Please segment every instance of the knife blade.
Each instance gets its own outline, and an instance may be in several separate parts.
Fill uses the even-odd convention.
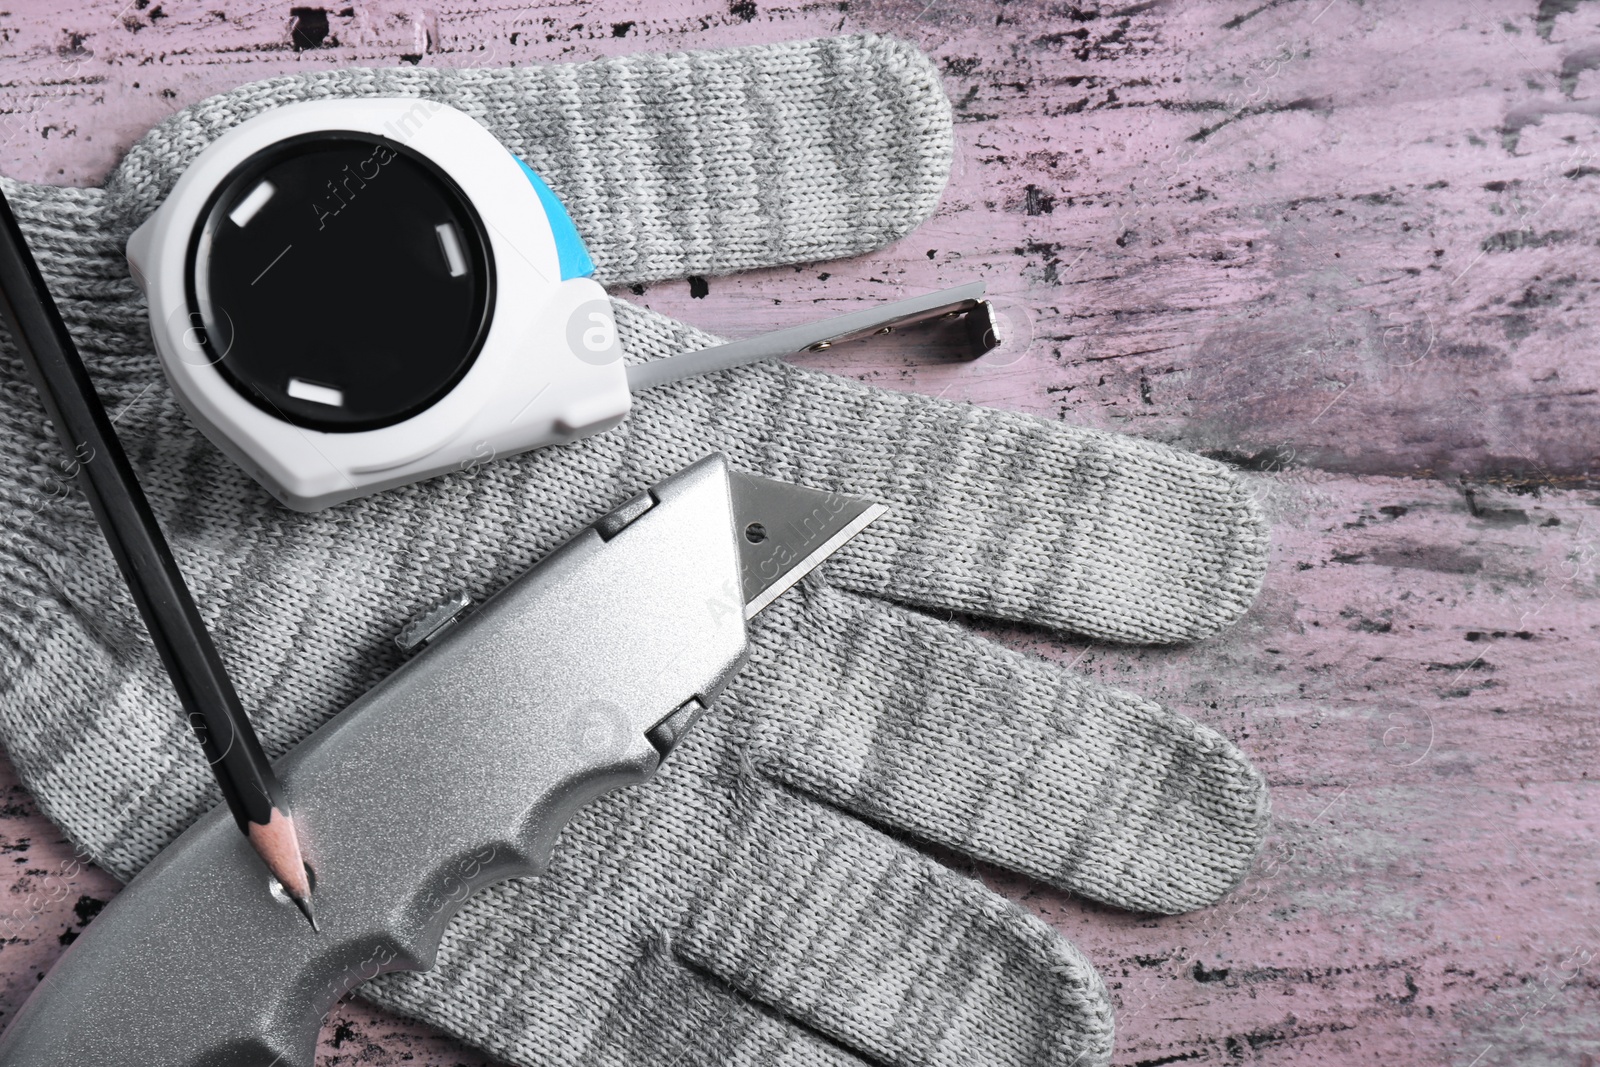
[[[885,506],[840,493],[819,491],[776,480],[736,472],[730,474],[736,538],[739,546],[746,620],[755,616],[886,511]]]

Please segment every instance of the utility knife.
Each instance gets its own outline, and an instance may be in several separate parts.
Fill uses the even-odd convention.
[[[630,499],[585,529],[469,614],[459,600],[410,627],[401,640],[418,653],[277,762],[314,876],[315,929],[281,891],[221,808],[209,813],[171,844],[106,907],[43,980],[0,1039],[0,1065],[19,1067],[116,1063],[125,1067],[312,1067],[321,1021],[343,993],[380,972],[431,968],[446,922],[473,891],[493,881],[541,873],[561,828],[577,810],[606,791],[647,781],[746,660],[748,621],[885,511],[879,504],[734,472],[714,453]]]

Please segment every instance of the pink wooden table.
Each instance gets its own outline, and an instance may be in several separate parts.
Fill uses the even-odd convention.
[[[936,57],[958,115],[958,167],[940,213],[901,244],[860,260],[714,280],[698,299],[683,282],[651,286],[640,300],[731,336],[791,323],[851,302],[907,294],[979,275],[1002,295],[1032,343],[975,364],[930,364],[891,346],[816,361],[876,383],[1017,409],[1200,449],[1249,469],[1276,522],[1273,566],[1258,607],[1231,633],[1193,648],[1146,651],[1010,637],[1219,726],[1252,753],[1272,782],[1276,830],[1255,875],[1236,896],[1212,911],[1168,920],[1123,914],[978,872],[1082,945],[1112,986],[1120,1014],[1117,1062],[1582,1064],[1600,1059],[1600,786],[1589,775],[1600,749],[1600,631],[1595,560],[1600,510],[1600,330],[1589,298],[1600,282],[1600,6],[1578,0],[1252,0],[1088,4],[914,0],[598,3],[346,2],[301,18],[296,51],[289,5],[240,0],[15,0],[0,16],[0,173],[70,184],[95,183],[154,121],[209,94],[271,74],[348,64],[510,65],[880,29],[914,40]],[[4,923],[0,1015],[8,1015],[116,885],[73,861],[70,849],[9,778],[0,823]],[[484,1063],[475,1052],[355,1002],[339,1006],[325,1032],[324,1064]]]

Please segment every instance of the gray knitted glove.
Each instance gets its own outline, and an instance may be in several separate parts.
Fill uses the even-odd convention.
[[[1265,829],[1265,785],[1236,749],[1210,729],[934,618],[964,612],[1125,642],[1200,639],[1236,618],[1252,600],[1263,568],[1265,531],[1240,482],[1218,465],[1153,444],[861,385],[779,364],[749,367],[644,393],[618,430],[306,516],[285,511],[193,431],[161,380],[121,247],[186,164],[217,132],[275,103],[336,94],[429,94],[477,117],[549,179],[571,211],[607,284],[850,254],[896,238],[933,210],[950,161],[949,109],[927,60],[898,42],[862,38],[513,71],[344,71],[251,85],[192,108],[144,138],[103,191],[5,185],[269,751],[283,751],[397,665],[391,636],[412,613],[458,586],[486,595],[617,501],[715,448],[743,469],[883,501],[892,510],[757,620],[751,662],[653,782],[592,804],[563,834],[546,877],[498,885],[471,899],[449,928],[434,972],[381,978],[366,994],[520,1064],[1093,1064],[1110,1056],[1112,1011],[1092,966],[1040,921],[906,844],[921,840],[1122,907],[1170,913],[1211,903],[1243,877]],[[7,339],[0,402],[0,523],[0,729],[12,760],[47,812],[112,873],[127,878],[218,797],[84,500],[63,486],[57,448]],[[630,359],[657,358],[713,339],[620,302],[618,320]]]

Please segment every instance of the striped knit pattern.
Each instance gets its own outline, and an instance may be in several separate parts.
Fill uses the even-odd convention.
[[[122,250],[127,234],[217,131],[279,102],[342,93],[429,92],[475,115],[553,180],[611,283],[845,255],[894,239],[932,210],[949,164],[949,107],[925,58],[892,40],[862,38],[515,71],[344,71],[251,85],[178,115],[140,143],[104,191],[5,185],[269,753],[281,753],[397,665],[391,637],[415,611],[460,586],[481,599],[612,505],[715,448],[744,469],[885,501],[892,511],[756,622],[752,662],[651,785],[602,799],[567,828],[546,878],[502,884],[470,900],[448,930],[435,971],[374,982],[369,995],[520,1064],[1093,1064],[1110,1056],[1111,1007],[1093,967],[1042,923],[904,843],[918,840],[1122,907],[1170,913],[1214,902],[1246,873],[1268,812],[1262,779],[1223,737],[1153,704],[1003,648],[939,617],[963,612],[1130,643],[1196,640],[1237,619],[1254,597],[1266,553],[1263,524],[1242,484],[1219,465],[1154,444],[857,384],[773,363],[652,390],[617,431],[305,516],[283,510],[193,430],[161,379]],[[0,729],[9,756],[46,811],[105,868],[126,879],[218,798],[120,578],[6,339],[0,376],[0,571]],[[712,338],[619,301],[619,326],[631,359],[658,358]]]
[[[161,124],[133,148],[107,187],[122,210],[143,218],[159,204],[188,163],[223,131],[287,101],[341,97],[428,96],[477,119],[544,177],[563,201],[591,250],[600,280],[615,284],[727,272],[836,257],[875,249],[902,235],[933,211],[944,186],[952,152],[949,105],[930,62],[913,48],[888,38],[854,36],[722,51],[653,55],[505,70],[405,68],[325,71],[266,80],[199,103]]]

